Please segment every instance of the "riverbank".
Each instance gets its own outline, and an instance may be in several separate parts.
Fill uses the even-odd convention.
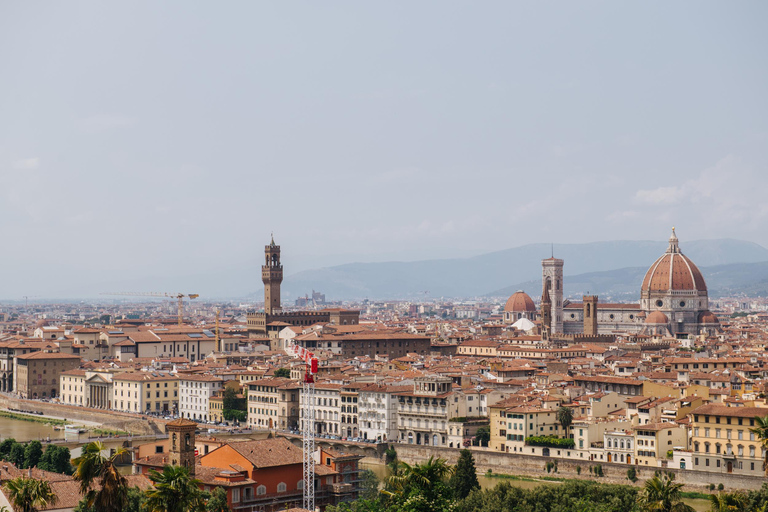
[[[66,420],[48,417],[43,415],[41,416],[34,416],[27,414],[5,410],[0,410],[0,418],[4,418],[22,421],[38,423],[54,426],[62,426],[66,424]]]

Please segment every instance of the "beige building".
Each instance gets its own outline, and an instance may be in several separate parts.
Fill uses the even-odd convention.
[[[723,405],[708,404],[696,409],[691,413],[693,469],[721,473],[731,473],[745,475],[764,476],[763,463],[765,451],[756,435],[749,430],[755,426],[755,418],[768,415],[768,408],[756,407],[730,407]]]
[[[452,381],[451,377],[433,376],[415,377],[413,389],[407,392],[398,392],[394,394],[398,401],[398,420],[399,442],[403,443],[439,446],[448,446],[448,422],[453,416],[452,409],[450,402],[454,396],[452,389]]]
[[[84,404],[86,371],[81,369],[74,369],[65,371],[60,374],[60,393],[59,398],[61,403],[71,405],[83,406]]]
[[[667,454],[677,448],[688,449],[688,432],[687,427],[673,423],[652,423],[635,426],[633,429],[635,433],[635,443],[634,454],[635,464],[654,467],[662,467],[662,461],[668,458]]]
[[[179,399],[179,380],[175,375],[157,372],[132,372],[113,376],[113,388],[112,409],[130,412],[152,412],[171,413],[178,411]]]
[[[81,360],[78,356],[56,352],[39,351],[15,356],[15,368],[17,387],[16,391],[20,397],[25,399],[52,398],[59,396],[60,373],[79,367]]]
[[[248,382],[248,425],[253,428],[272,429],[284,430],[297,428],[299,420],[299,405],[300,385],[288,378],[272,378]]]

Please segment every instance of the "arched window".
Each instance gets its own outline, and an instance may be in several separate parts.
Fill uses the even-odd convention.
[[[177,434],[175,433],[173,433],[172,438],[172,450],[176,450]]]
[[[284,492],[287,490],[287,486],[284,482],[280,482],[277,486],[277,492],[280,493]]]
[[[612,440],[610,439],[608,439],[608,448],[611,448],[612,446]]]
[[[262,495],[266,494],[266,486],[262,485],[261,485],[257,487],[257,492],[256,490],[257,495]]]
[[[299,480],[297,483],[297,490],[303,490],[304,488],[304,482],[303,480]]]

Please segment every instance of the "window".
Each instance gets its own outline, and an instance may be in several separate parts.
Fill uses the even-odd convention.
[[[280,493],[284,492],[287,490],[287,486],[284,482],[280,482],[277,486],[277,492]]]
[[[235,503],[239,502],[240,500],[240,489],[238,488],[233,488],[232,491],[232,502]]]

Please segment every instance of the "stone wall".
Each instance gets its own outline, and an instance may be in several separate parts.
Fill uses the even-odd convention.
[[[552,476],[567,478],[577,478],[608,483],[631,484],[627,479],[627,470],[631,467],[635,468],[638,480],[637,485],[654,476],[655,471],[662,468],[590,461],[584,461],[529,455],[495,452],[484,449],[472,449],[478,473],[484,473],[490,470],[494,473],[521,475],[533,477]],[[722,473],[675,469],[663,469],[676,474],[676,481],[685,484],[687,490],[695,490],[700,491],[712,484],[723,484],[726,490],[743,489],[758,489],[766,482],[765,478]],[[393,444],[399,459],[410,464],[423,462],[431,456],[440,457],[452,464],[457,462],[459,450],[448,448],[417,445]],[[601,465],[605,476],[600,478],[590,476],[589,466]],[[545,466],[548,461],[557,462],[558,470],[556,474],[546,472]],[[581,473],[577,474],[577,467],[581,467]]]
[[[85,421],[99,423],[105,429],[129,431],[141,435],[159,434],[164,433],[164,428],[158,425],[158,419],[148,419],[139,415],[61,404],[14,398],[0,395],[0,408],[9,408],[30,411],[39,411],[46,415],[74,421]]]

